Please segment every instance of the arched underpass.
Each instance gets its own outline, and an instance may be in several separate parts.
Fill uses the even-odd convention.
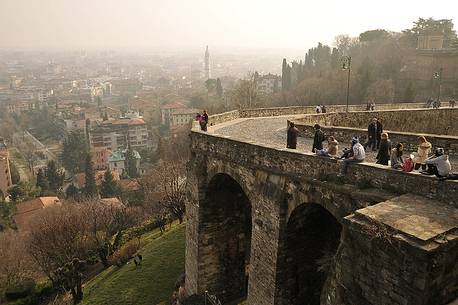
[[[294,210],[289,219],[286,230],[285,261],[284,282],[281,288],[283,296],[284,304],[295,305],[320,305],[320,298],[324,284],[329,273],[332,260],[335,254],[340,241],[341,225],[331,213],[321,206],[317,204],[302,204]]]
[[[214,264],[213,269],[216,274],[212,275],[212,285],[209,286],[210,292],[217,295],[224,304],[236,300],[245,299],[247,295],[248,275],[248,268],[250,259],[252,222],[250,201],[238,183],[228,175],[224,174],[217,174],[211,180],[208,187],[202,211],[202,219],[203,231],[207,236],[210,249],[209,254],[211,257],[210,262]]]

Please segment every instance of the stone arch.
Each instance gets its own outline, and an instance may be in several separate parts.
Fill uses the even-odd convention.
[[[278,304],[299,305],[320,305],[320,300],[326,280],[333,271],[332,266],[333,259],[340,242],[340,236],[342,227],[338,220],[322,205],[314,203],[306,203],[298,206],[294,209],[287,220],[283,233],[278,264],[277,283]]]
[[[218,173],[211,178],[205,191],[205,198],[200,204],[200,234],[202,242],[200,249],[201,262],[205,267],[205,289],[214,294],[224,303],[247,298],[248,275],[251,247],[252,213],[251,202],[240,184],[228,174]]]

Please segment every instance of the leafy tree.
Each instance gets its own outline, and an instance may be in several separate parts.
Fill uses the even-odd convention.
[[[389,37],[390,35],[386,30],[380,29],[375,29],[377,30],[372,30],[366,31],[360,34],[359,36],[359,40],[362,42],[369,42],[373,41],[382,40]]]
[[[100,194],[102,198],[110,198],[115,197],[119,195],[119,188],[117,183],[114,179],[112,172],[108,169],[107,169],[104,174],[104,178],[101,185]]]
[[[36,182],[36,186],[40,188],[41,195],[43,195],[49,188],[49,183],[44,171],[40,168],[37,173]]]
[[[97,194],[97,188],[95,178],[95,172],[92,165],[91,155],[87,154],[85,162],[85,183],[83,191],[85,195],[89,197],[96,196]]]
[[[10,173],[11,175],[12,184],[16,184],[20,182],[20,175],[18,170],[14,163],[9,160]]]
[[[131,178],[134,178],[138,176],[137,161],[136,157],[134,156],[136,155],[134,150],[130,148],[128,149],[127,149],[125,158],[127,175]]]
[[[408,29],[403,32],[405,35],[409,36],[411,42],[414,46],[419,35],[444,35],[444,47],[448,47],[455,41],[457,37],[452,19],[438,19],[438,20],[431,18],[425,19],[420,17],[414,24],[412,28]]]
[[[85,168],[85,164],[86,156],[89,155],[88,148],[85,137],[83,134],[76,132],[71,132],[68,136],[64,141],[63,146],[63,151],[61,157],[63,166],[68,170],[74,173],[82,172]]]
[[[221,98],[223,94],[223,89],[220,78],[217,78],[216,83],[216,92],[218,97]]]
[[[8,193],[10,197],[13,202],[19,202],[33,198],[39,195],[39,192],[37,188],[29,183],[30,182],[24,182],[22,181],[8,189]]]
[[[66,190],[66,198],[74,198],[79,194],[79,190],[73,183],[69,185]]]
[[[45,175],[49,185],[49,189],[55,192],[59,190],[62,187],[64,178],[64,173],[60,170],[57,168],[57,164],[54,160],[50,160],[47,165],[47,167],[45,171]]]

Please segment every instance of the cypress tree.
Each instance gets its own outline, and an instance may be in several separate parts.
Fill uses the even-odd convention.
[[[223,94],[223,90],[222,86],[221,81],[218,77],[217,79],[216,84],[216,92],[218,97],[221,98]]]
[[[134,178],[138,176],[138,170],[136,164],[135,151],[130,148],[128,148],[126,154],[125,160],[126,164],[126,169],[127,173],[130,178]]]
[[[97,194],[97,188],[95,178],[95,172],[92,165],[91,156],[88,154],[86,158],[85,167],[85,185],[83,190],[85,195],[90,196],[96,196]]]

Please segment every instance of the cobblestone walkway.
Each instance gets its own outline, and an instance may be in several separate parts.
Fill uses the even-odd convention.
[[[284,116],[257,118],[248,118],[238,119],[220,124],[209,128],[209,133],[227,136],[233,139],[248,142],[253,142],[265,146],[279,149],[286,148],[286,127],[288,119],[293,119],[302,115],[292,116]],[[313,139],[298,137],[297,150],[310,153],[313,145]],[[375,157],[377,153],[369,150],[366,153],[366,162],[375,162]],[[458,171],[458,158],[455,157],[450,160],[452,164],[452,171]],[[345,147],[349,147],[351,143],[341,143],[338,138],[339,144],[339,154]],[[322,144],[326,147],[325,143]]]

